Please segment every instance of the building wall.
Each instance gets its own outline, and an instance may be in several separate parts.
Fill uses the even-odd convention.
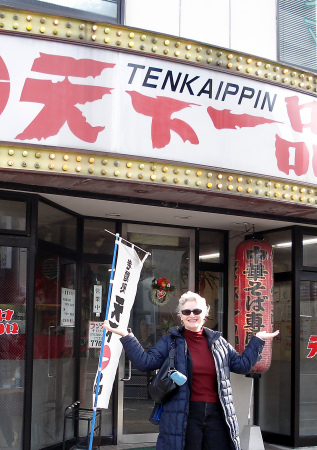
[[[274,60],[277,60],[277,34],[276,21],[277,13],[276,0],[196,0],[193,7],[193,2],[189,0],[162,0],[158,3],[154,0],[126,0],[125,21],[126,25],[188,38],[222,47],[233,49]]]
[[[197,0],[193,3],[186,0],[163,0],[154,3],[153,0],[126,0],[125,25],[188,38],[213,45],[224,47],[274,60],[277,58],[276,0],[224,0],[220,1],[210,0]],[[252,391],[252,380],[240,375],[232,374],[232,383],[240,431],[248,424],[248,414],[250,398]],[[227,322],[228,320],[228,340],[234,346],[234,294],[233,283],[235,252],[236,245],[242,240],[241,236],[234,238],[236,231],[230,235],[229,248],[229,304]]]

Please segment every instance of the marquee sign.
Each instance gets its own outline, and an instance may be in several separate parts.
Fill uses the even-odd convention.
[[[3,141],[98,152],[194,164],[316,184],[317,176],[317,129],[316,124],[317,100],[306,94],[251,79],[204,68],[104,49],[12,36],[0,35],[0,128]]]

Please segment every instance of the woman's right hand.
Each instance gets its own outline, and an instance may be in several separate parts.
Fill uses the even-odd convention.
[[[105,320],[103,324],[103,328],[104,328],[109,331],[113,333],[117,334],[123,337],[127,336],[129,334],[127,329],[121,328],[114,328],[109,325],[109,321],[107,320]]]

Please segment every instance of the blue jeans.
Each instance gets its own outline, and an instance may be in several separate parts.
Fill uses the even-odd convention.
[[[194,402],[189,402],[189,416],[186,430],[185,445],[185,450],[230,450],[231,446],[231,440],[228,428],[224,419],[221,405],[218,403]]]

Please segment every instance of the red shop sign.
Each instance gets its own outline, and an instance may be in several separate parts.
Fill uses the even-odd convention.
[[[272,333],[273,325],[273,250],[271,246],[264,241],[259,239],[247,238],[237,246],[235,256],[235,278],[234,282],[235,302],[235,348],[241,354],[253,335],[262,330]],[[257,373],[265,372],[270,367],[272,354],[271,341],[266,341],[261,357],[254,367],[252,372]]]

